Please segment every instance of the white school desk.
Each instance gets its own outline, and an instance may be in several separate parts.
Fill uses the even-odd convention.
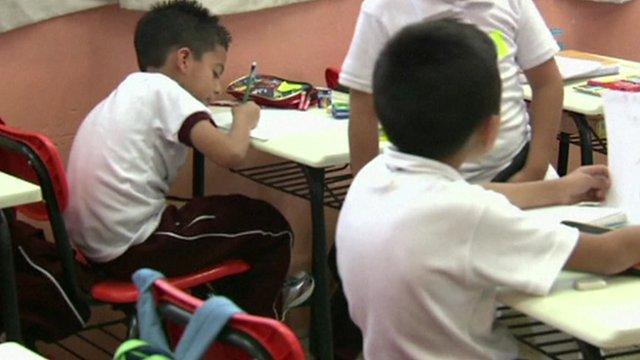
[[[563,271],[554,286],[550,294],[546,296],[536,296],[525,294],[509,289],[501,289],[497,297],[498,301],[512,308],[555,328],[575,337],[583,342],[580,347],[585,359],[602,359],[599,349],[612,349],[632,346],[640,344],[640,277],[630,276],[614,276],[606,278],[608,283],[606,287],[595,290],[575,290],[572,286],[574,280],[592,275],[575,272]]]
[[[252,180],[283,192],[309,200],[311,207],[312,235],[312,271],[316,284],[311,306],[311,348],[317,359],[333,359],[332,335],[330,301],[330,283],[327,265],[328,251],[324,212],[325,205],[339,210],[352,178],[349,169],[348,121],[334,119],[322,109],[311,109],[304,113],[294,110],[289,111],[262,109],[262,116],[266,116],[265,112],[271,111],[281,117],[283,122],[298,126],[294,121],[300,121],[303,127],[308,123],[310,130],[293,133],[284,130],[281,134],[267,140],[252,139],[252,147],[263,152],[283,158],[284,162],[234,170],[235,172]],[[319,121],[323,126],[311,126],[313,121]],[[309,119],[308,112],[316,114],[315,119]],[[214,121],[216,118],[216,109],[214,109]]]
[[[0,259],[6,259],[7,264],[0,265],[0,277],[3,300],[5,306],[2,312],[3,321],[6,326],[7,339],[11,341],[20,341],[20,331],[18,309],[14,268],[12,261],[12,246],[8,223],[4,213],[2,209],[24,204],[41,201],[42,197],[40,187],[10,175],[0,172]]]
[[[0,359],[13,360],[45,360],[45,358],[39,355],[17,343],[13,342],[5,342],[0,344]]]
[[[575,124],[578,131],[578,139],[576,142],[580,145],[581,151],[581,164],[586,165],[593,164],[594,137],[598,149],[606,154],[606,139],[602,139],[598,137],[588,124],[587,117],[603,115],[602,101],[601,97],[583,93],[575,90],[572,86],[586,81],[586,79],[565,81],[564,92],[563,110],[570,115]],[[640,63],[626,60],[593,54],[586,54],[589,56],[593,56],[617,63],[619,67],[620,74],[598,78],[605,80],[611,78],[640,74]],[[566,166],[568,159],[568,154],[569,144],[572,140],[569,134],[562,132],[560,135],[560,144],[558,165],[558,172],[562,175],[566,173]],[[526,100],[531,100],[532,94],[531,89],[529,85],[523,85],[524,96]]]

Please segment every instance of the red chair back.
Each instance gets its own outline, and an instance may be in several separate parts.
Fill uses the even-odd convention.
[[[25,132],[8,126],[0,118],[0,136],[14,140],[27,146],[36,153],[44,165],[51,178],[56,198],[58,202],[59,210],[62,213],[68,204],[69,190],[65,174],[64,167],[56,147],[47,137],[38,133]],[[25,154],[11,151],[4,148],[0,148],[0,170],[33,183],[40,185],[39,179],[31,164],[35,160],[31,159],[25,159]],[[32,219],[39,220],[47,220],[49,216],[44,202],[39,203],[24,205],[17,208],[20,213]]]
[[[226,326],[227,328],[245,335],[254,340],[257,345],[268,354],[270,359],[279,360],[299,360],[306,359],[303,350],[299,341],[293,332],[284,324],[276,320],[247,314],[235,314]],[[169,304],[192,314],[204,302],[182,291],[163,280],[158,280],[154,285],[155,294],[159,304]],[[217,341],[207,354],[204,359],[249,359],[254,358],[245,349],[226,343],[223,337],[222,341]],[[177,343],[180,333],[174,322],[170,328],[170,332],[173,343]],[[226,333],[222,330],[221,337]]]

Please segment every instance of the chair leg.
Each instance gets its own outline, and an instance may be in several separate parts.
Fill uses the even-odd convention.
[[[139,337],[139,332],[137,316],[135,314],[131,314],[129,320],[127,327],[127,339],[133,339]]]
[[[557,167],[557,171],[560,176],[566,175],[568,167],[569,148],[570,144],[569,134],[564,132],[560,132],[558,136],[559,144],[558,158]]]

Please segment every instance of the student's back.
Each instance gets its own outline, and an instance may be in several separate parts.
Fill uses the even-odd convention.
[[[179,141],[178,135],[184,119],[199,112],[204,116],[208,116],[208,109],[170,78],[163,74],[139,72],[130,75],[104,100],[92,110],[80,127],[75,137],[67,171],[71,194],[69,210],[65,213],[71,237],[76,245],[92,260],[102,262],[112,260],[126,251],[129,247],[143,242],[157,227],[166,204],[165,198],[170,186],[186,159],[190,149]]]
[[[445,164],[388,149],[363,168],[352,184],[342,209],[336,236],[340,274],[349,305],[351,317],[365,334],[364,353],[366,359],[507,359],[517,353],[514,343],[508,340],[507,329],[493,323],[495,308],[495,288],[497,284],[540,294],[545,293],[563,264],[575,241],[575,229],[542,229],[534,219],[529,219],[503,196],[465,182],[457,170]]]
[[[460,169],[463,163],[487,153],[495,143],[500,127],[499,108],[501,87],[496,61],[496,48],[490,38],[475,26],[449,19],[416,23],[403,29],[388,42],[377,61],[374,73],[374,106],[383,127],[393,146],[366,165],[356,176],[345,199],[337,224],[336,241],[338,268],[352,317],[363,333],[365,359],[512,359],[517,356],[515,340],[495,320],[496,290],[502,286],[537,295],[547,295],[562,268],[606,274],[614,274],[640,262],[640,227],[631,227],[601,235],[580,234],[576,229],[561,225],[540,224],[520,208],[603,200],[610,183],[605,166],[582,167],[560,179],[511,184],[472,185],[463,179]]]

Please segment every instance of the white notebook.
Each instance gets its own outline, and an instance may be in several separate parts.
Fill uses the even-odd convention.
[[[270,140],[292,135],[313,134],[336,130],[347,132],[348,122],[341,120],[335,120],[325,111],[321,109],[311,109],[304,111],[285,109],[263,108],[260,112],[260,119],[256,128],[251,131],[251,137],[258,140]],[[221,107],[215,106],[210,108],[216,125],[224,129],[228,129],[232,126],[233,119],[230,107]]]
[[[619,73],[619,68],[617,64],[606,64],[596,61],[566,57],[559,55],[555,57],[555,59],[563,79],[568,80],[582,78],[590,78],[607,75],[614,75]]]
[[[558,223],[562,221],[572,221],[604,227],[618,225],[624,223],[627,219],[626,214],[619,208],[596,205],[562,205],[558,206],[545,207],[525,210],[526,213],[537,218],[542,222],[553,223]]]

